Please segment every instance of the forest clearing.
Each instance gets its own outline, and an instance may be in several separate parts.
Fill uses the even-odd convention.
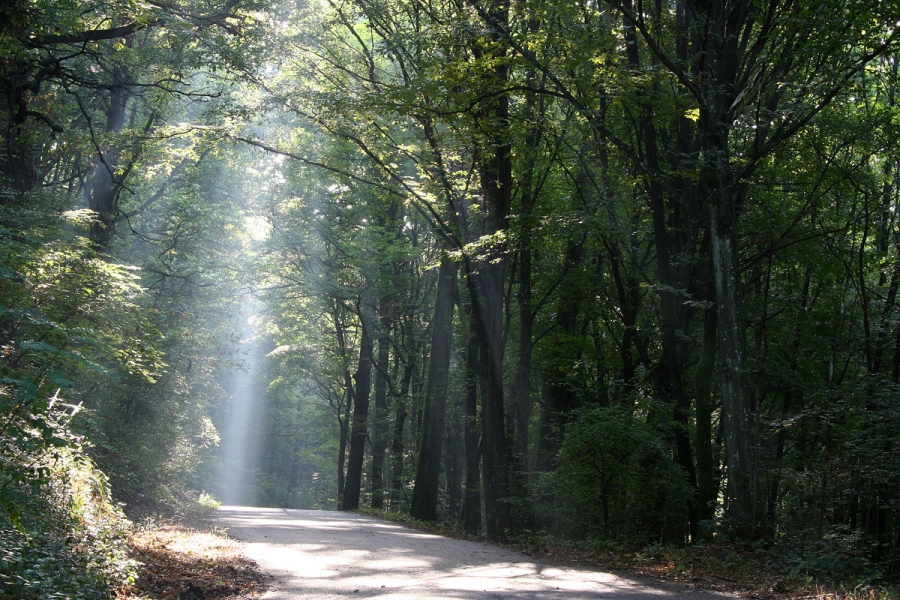
[[[178,529],[223,505],[375,514],[552,560],[560,555],[603,568],[681,578],[758,597],[890,598],[900,584],[900,0],[7,0],[0,13],[0,596],[21,599],[110,599],[132,594],[253,596],[266,585],[234,545],[210,530]]]

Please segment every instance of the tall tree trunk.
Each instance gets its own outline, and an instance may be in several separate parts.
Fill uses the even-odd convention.
[[[384,470],[385,454],[387,446],[387,401],[390,340],[391,319],[388,313],[388,300],[382,299],[379,309],[380,315],[380,327],[379,331],[377,365],[375,376],[375,410],[372,421],[372,440],[373,444],[372,467],[372,499],[371,504],[373,508],[381,509],[384,505]]]
[[[758,490],[757,411],[747,376],[746,337],[737,236],[738,215],[743,188],[732,168],[729,141],[736,95],[735,83],[741,68],[740,46],[743,29],[752,26],[752,9],[750,1],[738,0],[734,2],[694,3],[693,9],[708,29],[699,52],[703,52],[698,128],[703,160],[700,183],[707,206],[712,273],[716,294],[719,383],[723,406],[723,420],[728,472],[728,520],[735,533],[746,539],[756,538],[759,531],[758,522],[762,515]]]
[[[3,130],[0,151],[0,205],[14,201],[33,189],[38,179],[35,164],[34,142],[31,138],[33,128],[29,122],[30,98],[40,87],[30,78],[29,65],[7,56],[4,68],[4,77],[0,84],[0,93],[6,100],[4,110],[0,112]],[[20,29],[22,34],[27,33]]]
[[[692,539],[697,537],[696,477],[688,431],[690,402],[685,392],[682,376],[686,351],[679,337],[685,337],[689,324],[683,301],[675,291],[687,289],[684,275],[672,267],[673,258],[685,249],[680,242],[679,234],[692,243],[696,226],[682,221],[678,202],[674,202],[680,183],[679,179],[662,174],[657,130],[653,116],[652,97],[658,90],[652,89],[638,101],[641,107],[637,138],[641,141],[648,174],[646,189],[651,211],[656,253],[656,266],[659,285],[659,324],[662,340],[660,362],[656,378],[656,384],[663,398],[672,408],[674,420],[672,432],[677,462],[685,472],[693,493],[688,505],[688,520]],[[628,60],[632,69],[640,70],[639,47],[634,24],[627,18],[623,18]],[[630,13],[633,9],[630,0],[624,3]],[[668,197],[670,201],[669,211],[665,203]],[[660,18],[658,14],[652,17],[656,22]]]
[[[482,80],[486,91],[491,95],[480,114],[480,125],[487,134],[488,142],[481,147],[478,166],[484,210],[482,233],[487,236],[502,235],[477,257],[466,256],[466,279],[472,299],[473,315],[485,368],[482,379],[482,464],[486,533],[492,540],[504,540],[510,527],[509,480],[510,458],[505,425],[505,406],[503,372],[504,347],[503,318],[505,303],[505,283],[508,246],[505,235],[508,231],[512,191],[512,150],[509,117],[509,99],[505,92],[509,79],[509,67],[505,59],[507,50],[503,32],[509,28],[509,5],[507,0],[491,0],[486,9],[478,8],[488,27],[487,44],[477,43],[472,49],[476,59],[490,61]]]
[[[406,363],[400,391],[394,400],[395,416],[391,450],[392,463],[391,468],[391,502],[390,509],[396,512],[400,510],[401,500],[403,493],[403,456],[405,448],[403,439],[405,422],[408,416],[407,405],[410,383],[415,370],[415,362]]]
[[[543,135],[545,104],[539,92],[544,85],[533,68],[524,73],[529,91],[525,98],[525,120],[530,123],[525,141],[525,157],[518,174],[518,187],[520,191],[518,268],[519,280],[517,298],[519,310],[519,359],[515,378],[514,395],[515,441],[515,454],[514,493],[517,498],[515,516],[517,529],[530,527],[532,519],[528,489],[529,458],[528,454],[529,428],[532,409],[531,386],[533,343],[534,310],[532,304],[532,272],[534,252],[532,241],[534,226],[534,209],[539,187],[535,175]],[[528,4],[524,2],[519,6],[526,30],[532,35],[538,34],[540,21]]]
[[[430,521],[436,520],[440,475],[442,442],[444,437],[447,388],[451,351],[453,314],[456,282],[457,264],[445,254],[440,263],[432,329],[430,359],[414,488],[409,512],[414,518]]]
[[[121,192],[125,174],[119,172],[122,152],[120,148],[101,148],[96,158],[96,166],[92,175],[85,185],[85,193],[89,208],[95,212],[95,219],[90,228],[90,239],[99,249],[104,250],[108,248],[114,233],[119,196]],[[134,81],[124,66],[116,64],[114,73],[117,85],[111,90],[107,112],[106,134],[121,132],[126,124],[129,100],[132,96],[130,88]],[[131,47],[133,43],[133,35],[124,38],[126,45]]]
[[[526,173],[521,182],[522,190],[521,224],[519,251],[519,286],[517,295],[519,311],[519,359],[515,378],[514,395],[515,449],[515,493],[518,499],[516,509],[518,525],[527,527],[530,520],[529,512],[526,508],[528,501],[528,491],[527,474],[529,469],[528,456],[529,427],[531,416],[531,379],[533,344],[532,272],[533,250],[531,243],[532,234],[533,204],[532,185],[534,165],[534,155],[539,134],[532,130],[528,135],[530,156],[525,167]]]
[[[355,376],[356,385],[355,389],[353,414],[350,437],[350,447],[345,488],[342,505],[342,510],[354,510],[359,508],[363,462],[368,432],[368,415],[374,345],[373,335],[367,317],[362,313],[368,308],[363,304],[360,308],[361,334],[358,367]]]
[[[345,371],[345,393],[346,401],[343,407],[343,415],[338,407],[338,419],[340,432],[338,462],[337,467],[338,481],[337,502],[337,508],[341,509],[343,505],[343,501],[346,482],[345,474],[346,454],[346,450],[349,439],[349,427],[351,419],[351,412],[354,393],[351,375],[349,371]]]
[[[713,389],[712,384],[715,373],[715,363],[717,340],[717,323],[716,308],[713,306],[705,310],[702,349],[696,375],[695,394],[696,411],[695,417],[696,461],[698,496],[697,500],[699,525],[698,538],[707,540],[712,538],[712,522],[714,518],[718,492],[715,480],[715,467],[713,459],[712,421]],[[708,286],[707,296],[712,301],[715,291],[711,280]]]
[[[476,534],[480,528],[481,518],[480,456],[480,447],[477,423],[477,393],[479,362],[479,343],[474,331],[470,331],[466,350],[465,369],[464,420],[464,433],[466,464],[466,475],[465,488],[461,520],[465,533]],[[476,326],[472,322],[472,330]]]
[[[460,516],[463,495],[463,476],[465,469],[465,452],[464,439],[462,403],[458,402],[456,406],[451,406],[447,414],[447,432],[445,442],[445,469],[447,496],[448,512],[449,519],[456,523]]]
[[[502,257],[505,251],[496,247],[490,254],[490,259],[481,262],[476,268],[469,264],[467,278],[473,300],[473,312],[479,344],[479,351],[485,364],[480,379],[482,398],[482,470],[485,512],[486,533],[493,540],[504,540],[510,526],[510,506],[508,501],[510,460],[504,418],[503,353],[503,295],[505,270]]]
[[[7,0],[0,10],[0,38],[4,43],[3,75],[0,79],[0,148],[0,206],[18,201],[38,183],[38,175],[35,163],[35,131],[40,129],[32,111],[32,100],[42,98],[42,82],[52,61],[36,73],[29,53],[18,51],[28,47],[28,40],[32,34],[28,16],[37,13],[29,0]],[[55,133],[62,133],[62,128],[55,124],[51,127]]]
[[[744,325],[734,212],[734,202],[729,185],[721,181],[721,188],[709,199],[710,237],[714,279],[716,288],[717,332],[719,355],[719,381],[723,404],[723,417],[728,473],[728,516],[730,524],[741,537],[752,538],[756,536],[760,517],[756,447],[757,413],[746,375],[746,336]]]

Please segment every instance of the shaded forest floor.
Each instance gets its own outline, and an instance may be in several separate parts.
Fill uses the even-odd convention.
[[[849,590],[836,584],[821,583],[794,574],[780,568],[770,560],[762,559],[753,551],[723,544],[708,545],[685,548],[662,548],[641,552],[623,552],[597,551],[544,544],[514,543],[509,546],[525,554],[557,565],[608,570],[623,574],[634,575],[687,584],[700,589],[735,594],[741,597],[762,600],[886,600],[894,598],[888,590],[870,586],[859,586]]]
[[[676,549],[657,548],[642,552],[615,552],[590,550],[544,542],[516,542],[505,546],[547,563],[563,566],[602,570],[687,584],[701,589],[731,593],[744,598],[763,600],[887,600],[899,597],[889,589],[865,586],[848,589],[835,584],[819,583],[793,573],[747,549],[718,544]],[[223,531],[200,524],[155,524],[139,526],[131,538],[132,557],[141,563],[137,583],[120,591],[115,600],[198,600],[202,599],[239,600],[258,598],[267,588],[265,577],[252,562],[241,555],[239,543],[227,537]],[[452,528],[415,521],[404,515],[364,509],[362,512],[429,532],[464,539],[486,540],[463,534]]]

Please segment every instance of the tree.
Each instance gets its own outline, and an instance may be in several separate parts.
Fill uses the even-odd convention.
[[[457,264],[445,253],[441,258],[438,277],[434,314],[431,324],[431,349],[427,383],[424,400],[423,417],[415,477],[415,485],[410,505],[410,515],[421,520],[433,521],[437,519],[437,511],[441,450],[444,441],[446,404],[448,388],[448,376],[451,358],[453,312],[455,301]]]

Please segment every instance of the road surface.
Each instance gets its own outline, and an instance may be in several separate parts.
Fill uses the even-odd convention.
[[[479,599],[571,600],[575,599],[646,600],[681,597],[687,600],[734,600],[731,596],[698,591],[676,585],[588,570],[546,565],[520,554],[484,543],[452,539],[409,529],[378,519],[344,512],[276,509],[223,506],[214,515],[215,524],[226,528],[231,536],[243,542],[245,554],[271,576],[271,589],[263,596],[264,600],[362,598],[417,600],[432,598]]]

